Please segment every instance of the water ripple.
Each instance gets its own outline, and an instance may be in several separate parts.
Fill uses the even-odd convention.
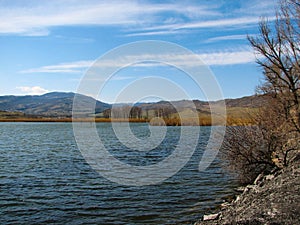
[[[72,125],[67,123],[0,123],[0,224],[39,224],[43,223],[52,224],[190,224],[206,212],[212,209],[222,202],[223,198],[231,194],[236,183],[232,175],[225,172],[220,168],[220,159],[216,159],[207,171],[198,172],[198,164],[207,141],[210,128],[201,128],[201,135],[197,150],[187,165],[177,174],[159,185],[139,187],[129,187],[117,185],[105,179],[95,172],[85,161],[76,146],[72,130]],[[149,165],[159,161],[170,155],[178,142],[180,127],[169,128],[164,142],[156,149],[146,152],[132,151],[121,144],[115,137],[109,124],[98,124],[98,132],[108,148],[120,160],[135,165]],[[147,124],[131,124],[134,133],[147,135]]]

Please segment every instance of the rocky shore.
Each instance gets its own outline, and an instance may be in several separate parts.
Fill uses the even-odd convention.
[[[241,194],[237,196],[232,202],[226,202],[221,205],[221,211],[214,214],[202,216],[204,217],[193,225],[199,225],[203,224],[207,225],[218,224],[264,224],[268,225],[285,224],[289,225],[300,224],[300,157],[298,155],[289,166],[273,173],[268,175],[259,175],[253,184],[240,188]]]

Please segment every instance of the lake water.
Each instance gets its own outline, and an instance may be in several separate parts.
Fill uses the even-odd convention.
[[[82,156],[76,144],[71,123],[0,123],[0,224],[39,224],[43,223],[52,224],[191,224],[201,217],[204,213],[208,213],[222,202],[225,197],[232,194],[232,189],[238,185],[232,176],[221,169],[220,160],[218,156],[208,169],[202,172],[198,172],[198,165],[209,136],[210,127],[201,127],[201,134],[197,148],[189,162],[176,175],[157,185],[135,187],[116,184],[104,178],[92,169]],[[180,132],[180,127],[168,127],[166,138],[156,149],[151,152],[151,157],[144,152],[137,153],[123,146],[114,135],[110,124],[100,123],[96,127],[106,147],[120,160],[135,165],[145,165],[158,162],[171,153],[178,140]],[[132,131],[141,137],[149,135],[149,129],[147,124],[131,124]]]

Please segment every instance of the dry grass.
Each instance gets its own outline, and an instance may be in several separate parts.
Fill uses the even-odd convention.
[[[120,118],[118,119],[98,118],[79,118],[75,119],[69,118],[40,118],[20,117],[18,118],[0,118],[0,122],[98,122],[129,122],[148,122],[148,120],[144,119],[130,119],[128,120]]]
[[[219,118],[214,119],[216,120],[212,124],[212,121],[210,117],[202,117],[197,120],[192,118],[186,118],[182,120],[178,118],[174,118],[170,119],[167,118],[163,119],[164,123],[160,120],[151,120],[150,123],[153,126],[160,126],[164,125],[171,126],[213,126],[224,125],[223,123],[223,119]],[[254,125],[254,121],[250,118],[230,118],[230,117],[226,119],[226,125],[229,126],[243,126]]]
[[[174,114],[169,118],[157,119],[147,119],[143,118],[137,119],[112,118],[79,118],[73,119],[69,117],[65,118],[45,117],[37,117],[23,116],[19,114],[15,114],[5,115],[8,113],[1,115],[0,113],[0,122],[74,122],[95,122],[99,123],[104,122],[133,122],[137,123],[142,122],[148,122],[154,126],[160,126],[164,125],[171,126],[202,126],[223,125],[223,118],[220,116],[215,116],[214,122],[212,122],[211,115],[208,113],[199,113],[197,118],[194,114],[189,114],[189,110],[181,112],[182,120],[180,119],[178,114]],[[227,111],[227,117],[226,121],[228,126],[234,126],[253,125],[254,121],[251,119],[253,114],[257,112],[257,109],[241,108],[236,107],[234,108],[229,108]]]
[[[153,120],[149,121],[148,119],[130,119],[116,118],[112,119],[108,118],[79,118],[75,119],[69,118],[31,118],[22,117],[18,118],[0,118],[0,122],[94,122],[98,123],[107,122],[122,122],[141,123],[145,123],[149,122],[152,126],[160,126],[164,125],[171,126],[203,126],[222,125],[222,120],[217,118],[213,125],[210,117],[202,117],[198,120],[194,118],[185,118],[181,120],[178,118],[164,118],[164,123],[160,120]],[[237,118],[227,117],[227,126],[235,126],[252,125],[255,123],[249,118]]]

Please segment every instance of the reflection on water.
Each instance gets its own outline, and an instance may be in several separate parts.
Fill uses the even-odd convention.
[[[231,194],[236,184],[232,176],[221,170],[218,157],[205,172],[198,172],[198,164],[209,136],[209,127],[201,127],[201,134],[196,151],[187,165],[171,178],[158,185],[135,187],[123,186],[110,182],[94,171],[85,161],[77,147],[73,135],[72,124],[68,123],[0,123],[0,224],[13,224],[17,223],[30,224],[50,223],[61,224],[190,224],[199,218],[203,213],[208,212],[221,203],[223,198]],[[156,149],[149,151],[135,151],[125,146],[116,139],[110,124],[97,124],[98,133],[105,145],[113,155],[121,161],[134,165],[150,165],[158,162],[172,153],[178,141],[180,133],[180,127],[168,127],[165,139]],[[149,129],[147,124],[131,124],[132,132],[141,138],[149,136]]]

